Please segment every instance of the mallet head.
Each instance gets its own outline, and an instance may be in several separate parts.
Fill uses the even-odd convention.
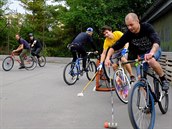
[[[78,97],[83,97],[85,95],[82,93],[83,92],[77,94]]]

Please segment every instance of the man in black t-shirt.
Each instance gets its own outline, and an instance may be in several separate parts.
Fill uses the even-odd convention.
[[[29,41],[31,49],[31,53],[32,55],[37,57],[38,60],[40,56],[39,53],[41,52],[42,48],[42,42],[41,44],[40,40],[36,39],[31,32],[30,34],[29,32]]]
[[[161,56],[160,39],[156,32],[155,32],[153,28],[150,24],[146,23],[139,23],[139,21],[138,16],[134,13],[129,13],[125,18],[125,22],[128,29],[127,31],[116,44],[112,46],[109,51],[106,59],[105,63],[108,67],[110,64],[110,59],[109,61],[110,56],[114,53],[114,50],[117,50],[121,48],[128,42],[129,42],[129,52],[128,57],[130,60],[132,56],[132,58],[137,58],[137,56],[139,56],[143,58],[147,61],[147,65],[145,64],[144,63],[144,68],[147,69],[148,67],[148,65],[153,68],[153,69],[159,76],[162,83],[162,90],[168,90],[169,88],[169,84],[165,77],[165,75],[158,61],[157,61],[160,57]]]
[[[72,53],[73,59],[72,61],[75,62],[77,58],[76,52],[78,52],[78,54],[82,56],[83,60],[83,71],[87,71],[86,66],[87,55],[86,53],[85,46],[87,43],[91,45],[95,52],[96,50],[96,48],[94,44],[93,45],[92,33],[93,35],[93,30],[90,26],[89,28],[87,28],[86,32],[82,32],[77,35],[70,45],[69,44]]]

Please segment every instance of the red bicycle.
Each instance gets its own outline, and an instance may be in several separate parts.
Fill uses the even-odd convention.
[[[3,60],[2,65],[3,70],[8,71],[9,71],[13,68],[14,64],[14,61],[19,62],[17,63],[21,64],[21,62],[19,58],[15,56],[13,52],[12,51],[11,55],[8,56]],[[28,55],[26,55],[22,58],[24,58],[24,65],[26,70],[31,70],[35,69],[36,65],[37,67],[36,59],[30,54]]]

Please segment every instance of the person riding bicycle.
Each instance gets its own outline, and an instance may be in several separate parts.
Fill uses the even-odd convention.
[[[116,31],[112,32],[112,28],[109,26],[106,25],[102,27],[102,32],[105,38],[103,47],[103,51],[101,55],[100,64],[98,68],[99,69],[101,69],[103,63],[106,57],[107,52],[108,52],[110,47],[114,44],[122,37],[123,33],[120,31]],[[134,74],[133,74],[131,66],[127,64],[126,67],[127,70],[130,76],[131,83],[132,82],[136,81],[135,80]],[[116,57],[122,53],[119,51],[127,51],[128,47],[128,43],[125,44],[127,45],[125,45],[123,50],[120,50],[116,51],[114,55],[112,55]],[[127,60],[125,56],[121,58],[122,63],[123,62],[126,62]],[[115,69],[117,68],[117,64],[116,63],[118,62],[114,62],[114,64],[112,64],[113,68]]]
[[[83,64],[82,68],[83,67],[82,71],[87,71],[86,66],[87,55],[85,47],[86,43],[89,43],[92,47],[94,50],[94,51],[98,53],[98,51],[96,51],[96,48],[94,44],[93,43],[92,35],[93,33],[93,28],[89,27],[90,28],[87,28],[86,32],[82,32],[78,34],[72,42],[72,43],[68,45],[69,48],[72,54],[73,58],[72,62],[75,62],[77,58],[77,54],[75,53],[78,53],[78,55],[81,55],[83,59]]]
[[[143,58],[148,62],[144,64],[144,67],[145,71],[148,67],[148,66],[152,67],[155,72],[159,75],[160,80],[162,83],[162,90],[167,91],[169,88],[169,83],[166,78],[162,68],[158,61],[157,61],[160,57],[161,56],[160,39],[159,37],[153,28],[151,24],[145,22],[140,24],[138,16],[134,13],[130,13],[126,15],[125,19],[125,23],[128,29],[127,31],[121,38],[117,43],[112,46],[109,51],[106,59],[105,63],[108,67],[110,64],[110,60],[109,60],[114,51],[122,48],[125,44],[125,43],[129,42],[129,50],[128,57],[130,60],[132,55],[133,57],[131,58],[136,59],[138,55],[139,56]]]
[[[31,49],[31,53],[32,55],[37,57],[38,61],[40,57],[39,53],[41,52],[42,48],[42,44],[40,40],[36,39],[33,35],[33,33],[29,33],[29,41]]]
[[[19,56],[21,63],[19,69],[21,69],[25,68],[24,63],[24,59],[23,59],[26,54],[30,53],[30,47],[28,42],[22,38],[21,38],[19,34],[16,34],[15,38],[16,36],[16,39],[20,45],[19,45],[17,49],[16,49],[11,52],[15,55],[19,55]]]

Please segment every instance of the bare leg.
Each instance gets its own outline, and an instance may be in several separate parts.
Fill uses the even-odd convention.
[[[128,72],[130,76],[134,76],[133,72],[132,71],[131,65],[129,64],[127,64],[124,66],[125,68]],[[121,60],[123,62],[127,62],[127,59],[124,57],[122,57]]]
[[[164,75],[164,73],[162,68],[160,64],[158,63],[160,62],[158,62],[153,58],[149,60],[148,63],[150,66],[150,67],[154,68],[153,69],[156,73],[157,75],[158,73],[159,77],[165,76]]]

